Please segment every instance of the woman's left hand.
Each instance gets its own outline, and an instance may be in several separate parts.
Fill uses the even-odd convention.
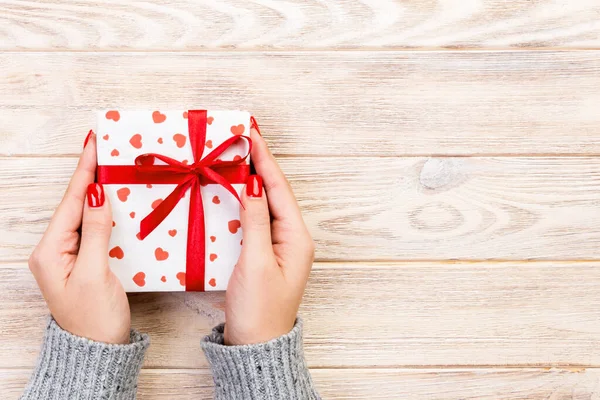
[[[56,210],[44,235],[30,257],[29,266],[39,286],[53,317],[61,328],[73,334],[100,342],[122,344],[129,343],[130,327],[130,313],[128,299],[122,286],[108,266],[108,248],[112,225],[112,215],[109,201],[104,195],[102,185],[94,182],[96,167],[96,138],[94,134],[89,134],[84,144],[84,150],[62,201]]]

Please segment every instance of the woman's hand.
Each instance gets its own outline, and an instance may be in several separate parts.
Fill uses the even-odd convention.
[[[94,183],[96,167],[96,136],[90,132],[84,144],[84,150],[62,201],[52,218],[47,230],[29,259],[29,266],[40,288],[52,315],[60,327],[73,334],[100,342],[122,344],[129,343],[130,325],[130,311],[127,297],[123,288],[108,266],[108,243],[112,227],[112,216],[109,201],[104,195],[102,185]],[[78,231],[81,226],[81,235]]]
[[[293,328],[299,307],[312,265],[314,256],[314,244],[303,220],[297,203],[290,186],[263,139],[253,128],[251,134],[253,145],[251,157],[258,175],[251,176],[247,183],[246,191],[242,197],[245,210],[241,210],[241,222],[243,230],[243,246],[241,255],[230,280],[226,295],[226,322],[224,334],[225,345],[253,344],[267,341],[288,333]]]

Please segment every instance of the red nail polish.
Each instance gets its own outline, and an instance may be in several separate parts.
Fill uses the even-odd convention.
[[[84,141],[83,148],[85,148],[92,134],[94,133],[93,130],[90,130],[87,135]]]
[[[253,115],[252,117],[251,115],[250,119],[251,123],[251,128],[253,128],[262,136],[260,129],[256,120]]]
[[[258,198],[262,197],[263,187],[263,183],[262,178],[258,175],[250,175],[247,181],[246,186],[246,193],[248,197]]]
[[[96,183],[90,183],[87,188],[87,198],[89,206],[93,208],[101,207],[105,201],[105,197],[102,184]]]

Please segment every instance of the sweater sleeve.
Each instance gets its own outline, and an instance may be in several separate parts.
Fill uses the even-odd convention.
[[[223,336],[224,324],[219,325],[213,329],[212,333],[204,338],[202,342],[202,347],[210,364],[215,384],[215,400],[240,399],[274,400],[278,399],[303,400],[314,400],[319,398],[304,359],[302,335],[302,321],[298,319],[293,329],[287,334],[265,343],[251,345],[231,346],[225,346]]]
[[[134,331],[130,333],[130,344],[122,345],[106,344],[75,336],[60,328],[54,320],[50,319],[47,326],[44,340],[37,364],[23,395],[21,400],[45,399],[54,400],[75,398],[85,400],[98,400],[103,399],[126,400],[135,399],[136,395],[138,375],[141,368],[145,352],[149,345],[149,338]]]

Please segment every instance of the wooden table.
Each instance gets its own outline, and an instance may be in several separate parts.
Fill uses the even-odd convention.
[[[252,111],[290,180],[317,245],[316,260],[301,312],[306,321],[305,353],[320,393],[327,399],[593,399],[600,398],[600,86],[600,0],[439,0],[435,1],[347,0],[112,1],[2,0],[0,10],[0,398],[17,399],[36,360],[47,310],[25,262],[63,193],[88,129],[95,126],[95,110],[106,108],[240,108]],[[131,295],[133,325],[153,337],[140,382],[139,399],[198,399],[212,396],[212,380],[198,342],[223,316],[224,294],[175,293]]]

